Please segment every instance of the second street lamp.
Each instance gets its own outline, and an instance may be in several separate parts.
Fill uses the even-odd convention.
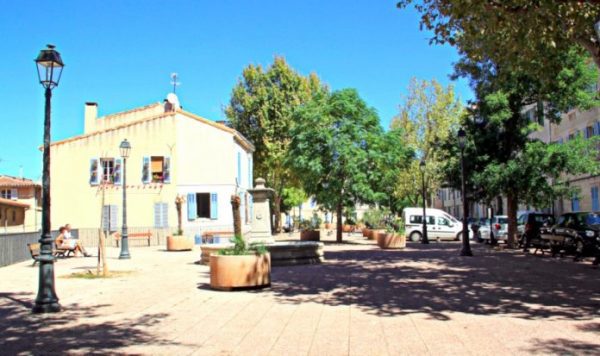
[[[51,206],[50,189],[50,180],[51,104],[52,89],[58,86],[64,65],[61,58],[60,54],[55,50],[53,45],[47,45],[47,49],[41,50],[35,61],[37,65],[39,81],[45,89],[45,113],[44,126],[42,188],[42,233],[39,240],[40,244],[40,253],[36,260],[39,262],[39,281],[38,292],[32,312],[37,313],[44,313],[57,312],[61,310],[55,290],[54,281],[54,257],[52,252],[53,246],[53,239],[51,235],[51,219],[50,210]]]
[[[120,252],[119,259],[130,259],[130,255],[128,245],[128,229],[127,225],[126,184],[126,167],[127,159],[129,155],[131,148],[130,144],[126,139],[121,142],[119,149],[120,148],[121,157],[123,158],[123,171],[122,184],[123,188],[122,219],[123,219],[122,224],[121,250]]]
[[[424,158],[419,164],[419,168],[421,172],[422,180],[422,195],[423,205],[422,228],[422,241],[420,241],[424,244],[429,244],[427,229],[426,205],[426,198],[425,175],[425,170],[426,166]]]
[[[464,151],[466,144],[466,132],[461,128],[458,133],[458,141],[460,150],[461,170],[461,187],[462,195],[463,211],[462,244],[462,248],[460,254],[462,256],[473,256],[470,246],[469,240],[468,223],[468,204],[466,195],[465,172],[464,155]]]

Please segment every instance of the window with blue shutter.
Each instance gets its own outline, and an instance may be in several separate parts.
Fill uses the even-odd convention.
[[[599,191],[599,187],[592,187],[591,189],[592,211],[600,211]]]
[[[574,212],[578,212],[579,210],[579,199],[577,196],[573,196],[571,200],[571,211]]]
[[[187,204],[188,220],[192,221],[196,219],[197,217],[196,193],[190,193],[188,194],[187,195]]]
[[[600,135],[600,121],[599,121],[594,124],[593,131],[594,135]]]
[[[142,168],[142,175],[141,175],[143,184],[144,183],[149,183],[150,181],[150,157],[143,157]]]
[[[241,162],[241,153],[239,152],[237,152],[237,180],[236,185],[241,186],[242,182]]]
[[[154,208],[154,218],[155,224],[153,225],[157,228],[167,228],[169,227],[168,222],[168,204],[166,203],[155,203]]]
[[[210,219],[218,219],[218,198],[217,193],[211,193],[210,196]]]
[[[90,160],[89,181],[90,185],[97,185],[99,182],[99,159],[95,158]]]
[[[170,157],[164,157],[163,166],[163,182],[166,183],[170,183],[171,179],[170,164]]]
[[[113,174],[113,183],[116,185],[121,185],[122,183],[122,159],[120,158],[115,158],[115,162]]]

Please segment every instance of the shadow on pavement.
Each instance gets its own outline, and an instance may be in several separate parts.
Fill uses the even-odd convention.
[[[510,252],[495,251],[474,245],[475,257],[458,257],[459,243],[439,243],[427,245],[412,244],[405,250],[355,249],[349,248],[342,250],[326,252],[327,263],[302,268],[288,267],[273,268],[272,291],[280,301],[292,303],[311,301],[328,305],[354,305],[368,313],[383,316],[423,313],[436,320],[450,320],[452,311],[480,315],[507,315],[526,319],[555,318],[582,320],[597,318],[600,307],[600,274],[586,265],[546,258],[536,258]]]
[[[114,352],[120,348],[132,345],[145,344],[159,345],[174,344],[170,341],[163,340],[148,332],[147,328],[160,322],[168,314],[147,314],[135,319],[122,319],[118,322],[112,321],[101,321],[95,320],[99,315],[99,311],[108,305],[97,305],[93,307],[82,307],[76,304],[63,306],[64,310],[58,313],[39,315],[31,313],[32,301],[35,296],[27,293],[0,293],[0,335],[1,345],[0,354],[52,354],[76,352],[90,354],[104,354]]]

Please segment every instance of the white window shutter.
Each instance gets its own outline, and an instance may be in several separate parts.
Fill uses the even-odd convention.
[[[12,188],[11,191],[11,200],[17,200],[18,198],[18,190],[16,188]]]
[[[164,228],[168,228],[169,227],[168,218],[168,204],[166,203],[162,203],[161,216],[162,227]]]
[[[99,159],[95,158],[94,158],[90,160],[89,181],[90,185],[98,185],[99,183],[100,171],[99,163]]]
[[[109,222],[110,210],[110,206],[106,205],[105,204],[102,208],[102,222],[101,226],[103,231],[109,231]]]
[[[110,225],[109,230],[111,231],[115,231],[117,230],[117,226],[118,206],[116,205],[110,205]]]
[[[115,158],[114,164],[113,179],[113,183],[116,185],[121,185],[122,183],[122,159],[120,158]]]
[[[170,183],[171,181],[171,176],[170,161],[170,157],[166,156],[168,157],[164,157],[163,164],[163,182],[166,183]]]
[[[162,215],[161,213],[162,207],[162,203],[155,203],[154,206],[154,224],[155,228],[160,228],[162,227],[162,223],[161,219]]]

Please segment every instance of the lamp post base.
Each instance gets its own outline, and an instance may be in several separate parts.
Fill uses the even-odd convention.
[[[131,257],[129,253],[127,252],[125,253],[121,252],[119,256],[119,259],[130,259]]]
[[[32,309],[32,312],[36,314],[49,313],[54,313],[59,312],[61,311],[61,307],[58,301],[51,301],[39,303],[36,300],[36,303]]]

